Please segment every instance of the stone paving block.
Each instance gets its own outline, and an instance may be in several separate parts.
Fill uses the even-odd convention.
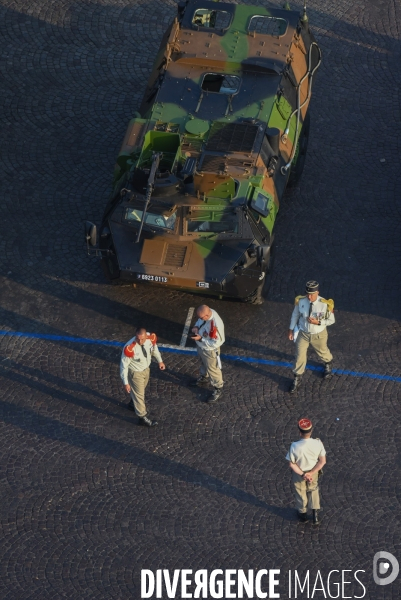
[[[288,396],[291,369],[277,365],[224,361],[224,397],[214,406],[206,404],[207,389],[189,389],[187,383],[197,372],[197,357],[165,353],[166,372],[153,368],[146,398],[161,425],[151,430],[137,427],[118,376],[119,348],[52,340],[1,336],[0,341],[0,532],[0,597],[5,600],[105,599],[140,598],[140,569],[270,569],[328,572],[332,569],[365,569],[366,599],[399,600],[401,577],[389,586],[375,586],[371,574],[373,555],[382,549],[401,559],[400,415],[401,383],[342,374],[324,383],[320,371],[307,371],[297,397]],[[157,333],[162,343],[179,344],[188,309],[206,301],[222,315],[227,329],[226,354],[291,363],[294,347],[286,338],[293,300],[309,278],[320,280],[323,295],[335,298],[337,323],[328,332],[336,369],[400,377],[400,307],[401,285],[400,187],[401,183],[400,51],[401,11],[399,2],[311,0],[308,4],[309,19],[323,49],[323,63],[313,87],[312,125],[308,156],[301,183],[284,197],[277,222],[275,274],[266,303],[257,307],[151,287],[111,286],[104,281],[98,259],[86,257],[83,239],[83,221],[99,221],[110,193],[113,165],[129,120],[138,108],[160,40],[177,7],[171,0],[70,2],[0,0],[1,208],[0,235],[1,329],[64,337],[80,337],[125,342],[140,324]],[[297,524],[285,452],[297,435],[295,421],[305,414],[313,420],[329,454],[322,485],[323,519],[320,528]],[[361,588],[350,584],[349,593],[361,594]],[[317,357],[310,353],[310,366],[318,366]]]

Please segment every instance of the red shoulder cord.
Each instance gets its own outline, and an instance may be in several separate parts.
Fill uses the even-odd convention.
[[[153,346],[155,346],[157,342],[157,337],[155,333],[149,333],[151,334],[147,335],[147,340],[148,338],[151,342]]]
[[[214,320],[212,320],[211,323],[210,327],[209,336],[212,339],[217,339],[218,334],[218,330],[216,326],[215,325]]]
[[[131,344],[125,346],[124,349],[124,355],[130,358],[132,358],[134,354],[134,349],[136,345],[136,342],[132,342]]]

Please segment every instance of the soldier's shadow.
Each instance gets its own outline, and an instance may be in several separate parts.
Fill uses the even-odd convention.
[[[182,371],[177,371],[168,367],[165,371],[153,370],[151,374],[161,381],[167,382],[173,385],[188,391],[188,396],[204,403],[213,390],[210,384],[192,387],[188,384],[198,375],[198,364],[189,373]],[[229,373],[226,372],[232,368],[236,370],[243,369],[254,375],[262,376],[277,384],[278,389],[283,392],[288,391],[288,387],[293,378],[291,372],[288,368],[288,376],[283,376],[274,372],[266,370],[266,367],[259,366],[239,360],[237,361],[228,361],[223,364],[223,371],[225,383],[224,389],[228,392],[235,388],[236,383],[231,383]]]
[[[152,369],[151,375],[157,377],[158,380],[168,382],[174,385],[181,387],[187,387],[190,380],[194,379],[195,375],[186,374],[185,372],[178,371],[171,368],[167,365],[166,370],[162,371],[158,369]]]
[[[223,495],[234,500],[266,511],[277,517],[290,521],[295,521],[294,509],[287,507],[282,507],[271,505],[252,494],[205,472],[167,457],[158,455],[139,447],[116,440],[106,438],[95,433],[82,431],[78,428],[34,411],[26,406],[22,407],[3,400],[0,404],[0,417],[4,422],[22,430],[57,442],[81,449],[107,459],[120,460],[140,467],[150,472],[164,476],[168,476],[183,482],[189,486],[201,487],[211,492]]]
[[[180,397],[187,401],[198,403],[198,402],[205,403],[213,390],[210,385],[198,386],[191,386],[190,382],[195,380],[197,374],[196,370],[190,374],[177,371],[170,369],[163,371],[156,373],[157,380],[168,383],[174,388],[179,389],[185,393]],[[160,406],[166,403],[161,393],[153,389],[153,385],[157,386],[157,382],[150,382],[149,398],[154,406]]]
[[[260,354],[267,358],[268,357],[280,361],[292,361],[294,358],[294,354],[281,351],[272,348],[266,345],[263,345],[232,337],[232,336],[227,335],[225,345],[223,348],[230,347],[239,349],[244,350],[249,353]],[[222,352],[222,354],[226,353],[222,348]]]
[[[287,368],[287,375],[281,375],[277,373],[265,370],[266,368],[255,366],[254,364],[241,361],[234,361],[232,364],[233,367],[237,369],[243,369],[255,375],[255,374],[269,379],[277,384],[278,390],[284,392],[288,391],[289,384],[292,380],[292,376],[291,371]]]
[[[86,386],[79,382],[73,382],[38,369],[23,365],[9,359],[0,366],[0,376],[5,380],[9,380],[15,386],[19,386],[25,395],[28,389],[30,395],[37,393],[46,397],[76,406],[78,408],[91,411],[124,421],[129,422],[133,421],[131,415],[121,415],[111,408],[106,407],[110,404],[116,407],[124,406],[124,402],[119,401],[107,394],[103,394],[91,387]],[[98,405],[97,403],[106,403],[104,407]]]

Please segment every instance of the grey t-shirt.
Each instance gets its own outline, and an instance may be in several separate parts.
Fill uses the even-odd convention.
[[[307,438],[292,443],[286,457],[286,460],[297,464],[302,471],[308,471],[315,467],[315,466],[318,461],[319,457],[327,455],[323,444],[319,439]]]

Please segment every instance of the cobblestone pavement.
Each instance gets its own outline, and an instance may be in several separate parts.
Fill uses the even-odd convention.
[[[140,599],[140,569],[280,569],[283,583],[288,569],[327,575],[331,569],[366,570],[360,576],[371,600],[400,599],[401,577],[389,586],[375,586],[372,577],[373,554],[384,549],[401,559],[401,458],[400,417],[401,383],[340,375],[323,384],[320,372],[308,371],[297,398],[288,396],[289,368],[240,362],[224,364],[225,395],[217,405],[207,406],[203,390],[192,392],[185,384],[196,369],[196,358],[166,353],[167,372],[153,371],[148,398],[161,423],[154,431],[136,427],[119,379],[117,348],[65,342],[0,336],[1,405],[0,516],[0,595],[2,599]],[[195,296],[149,287],[113,287],[104,282],[98,261],[85,256],[82,231],[85,218],[98,223],[109,193],[113,165],[129,119],[137,109],[161,35],[176,12],[173,1],[83,0],[0,0],[1,98],[1,329],[125,341],[140,322],[157,332],[164,343],[179,344],[188,309],[200,302]],[[273,283],[266,303],[260,307],[211,300],[226,322],[228,337],[225,352],[282,361],[292,359],[293,347],[286,337],[293,299],[310,277],[321,281],[323,295],[335,298],[337,322],[330,330],[330,345],[339,369],[400,376],[401,237],[400,170],[401,7],[397,0],[310,0],[308,17],[322,45],[324,61],[314,88],[311,141],[302,184],[285,196],[277,225],[277,253]],[[302,415],[312,418],[329,454],[322,486],[324,518],[320,528],[296,523],[285,451],[297,435],[295,424]],[[361,596],[361,588],[349,584],[343,597]],[[283,584],[280,597],[289,597]]]

